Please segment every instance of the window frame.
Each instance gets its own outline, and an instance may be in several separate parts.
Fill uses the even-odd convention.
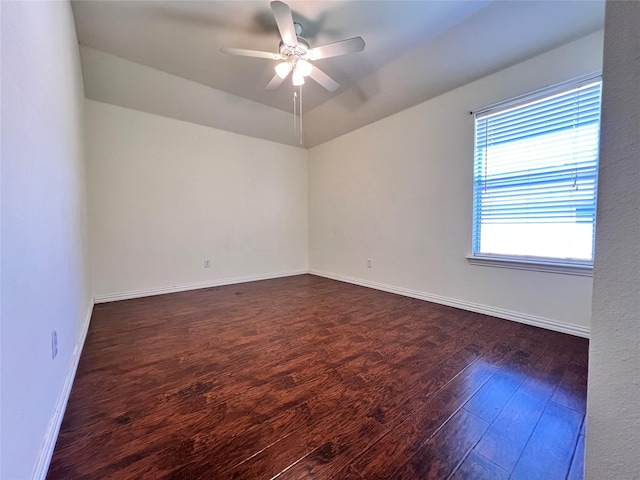
[[[469,264],[473,265],[567,274],[582,276],[593,276],[593,253],[595,245],[595,237],[596,219],[593,220],[592,260],[584,260],[518,255],[483,253],[475,251],[476,227],[478,223],[475,210],[476,196],[476,172],[475,174],[477,143],[477,120],[478,116],[500,111],[513,109],[523,105],[566,92],[596,82],[600,83],[600,96],[602,91],[602,72],[596,72],[549,86],[469,112],[473,119],[474,149],[473,160],[472,223],[471,253],[466,256]],[[596,176],[595,199],[597,206],[597,178]],[[598,170],[599,168],[599,146],[598,148]],[[601,110],[598,127],[601,123]]]

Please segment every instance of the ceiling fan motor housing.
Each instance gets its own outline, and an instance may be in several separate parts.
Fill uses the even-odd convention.
[[[309,43],[303,37],[297,36],[297,45],[288,45],[281,41],[279,45],[279,51],[281,56],[285,59],[292,57],[298,57],[304,59],[313,60],[311,53],[311,49]]]

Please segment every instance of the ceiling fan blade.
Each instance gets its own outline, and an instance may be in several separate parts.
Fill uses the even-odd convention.
[[[333,92],[337,90],[340,85],[327,75],[321,70],[314,65],[309,75],[310,79],[311,78],[327,90]]]
[[[312,57],[317,60],[327,58],[363,51],[365,47],[365,42],[360,36],[320,46],[312,49]]]
[[[223,53],[233,55],[262,58],[276,60],[281,60],[282,58],[280,54],[268,52],[252,50],[236,48],[227,47],[223,47],[219,50]]]
[[[280,1],[272,1],[271,6],[282,40],[285,45],[293,46],[297,45],[297,37],[291,11],[290,7],[286,4]]]
[[[277,88],[283,82],[284,78],[282,78],[277,74],[276,74],[267,85],[266,88],[268,90],[273,90]]]

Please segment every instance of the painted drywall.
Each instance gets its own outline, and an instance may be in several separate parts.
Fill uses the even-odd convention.
[[[70,5],[66,2],[6,2],[2,1],[2,45],[1,218],[2,268],[1,343],[1,479],[26,479],[43,474],[48,464],[47,448],[52,448],[56,435],[56,412],[64,408],[60,404],[92,303],[89,282],[85,204],[85,173],[83,159],[83,89],[77,42]],[[51,333],[54,328],[58,332],[58,355],[52,360]]]
[[[594,277],[592,332],[591,336],[587,412],[586,459],[585,479],[590,480],[613,479],[640,480],[640,194],[638,188],[640,184],[640,29],[640,3],[608,1],[606,8],[599,190]]]
[[[97,299],[118,298],[127,293],[143,294],[177,288],[306,271],[308,254],[307,155],[306,150],[98,102],[86,100],[85,107],[91,256],[93,288]],[[205,259],[210,260],[211,268],[204,268]]]
[[[448,29],[427,42],[414,48],[357,83],[355,87],[345,90],[308,113],[306,123],[307,146],[313,147],[334,138],[340,134],[363,126],[444,93],[555,47],[602,29],[604,3],[599,1],[567,2],[541,2],[493,1],[488,6],[454,27]],[[330,123],[326,118],[335,118]]]
[[[80,45],[80,50],[86,98],[102,102],[126,107],[154,114],[278,142],[295,146],[299,146],[299,136],[292,127],[292,112],[284,111],[224,92],[193,81],[152,68],[88,47]],[[220,55],[214,50],[213,54]]]
[[[601,69],[603,32],[598,32],[462,87],[309,150],[310,268],[312,272],[410,291],[471,308],[512,314],[569,326],[569,331],[589,332],[592,278],[560,274],[470,265],[465,257],[471,252],[474,120],[468,111]],[[367,259],[372,259],[372,268],[367,268]]]

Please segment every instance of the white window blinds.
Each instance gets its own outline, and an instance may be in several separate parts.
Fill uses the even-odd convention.
[[[591,263],[593,258],[593,241],[595,230],[601,83],[599,78],[541,96],[476,114],[474,181],[474,217],[473,256],[497,256],[560,259],[567,262]]]

